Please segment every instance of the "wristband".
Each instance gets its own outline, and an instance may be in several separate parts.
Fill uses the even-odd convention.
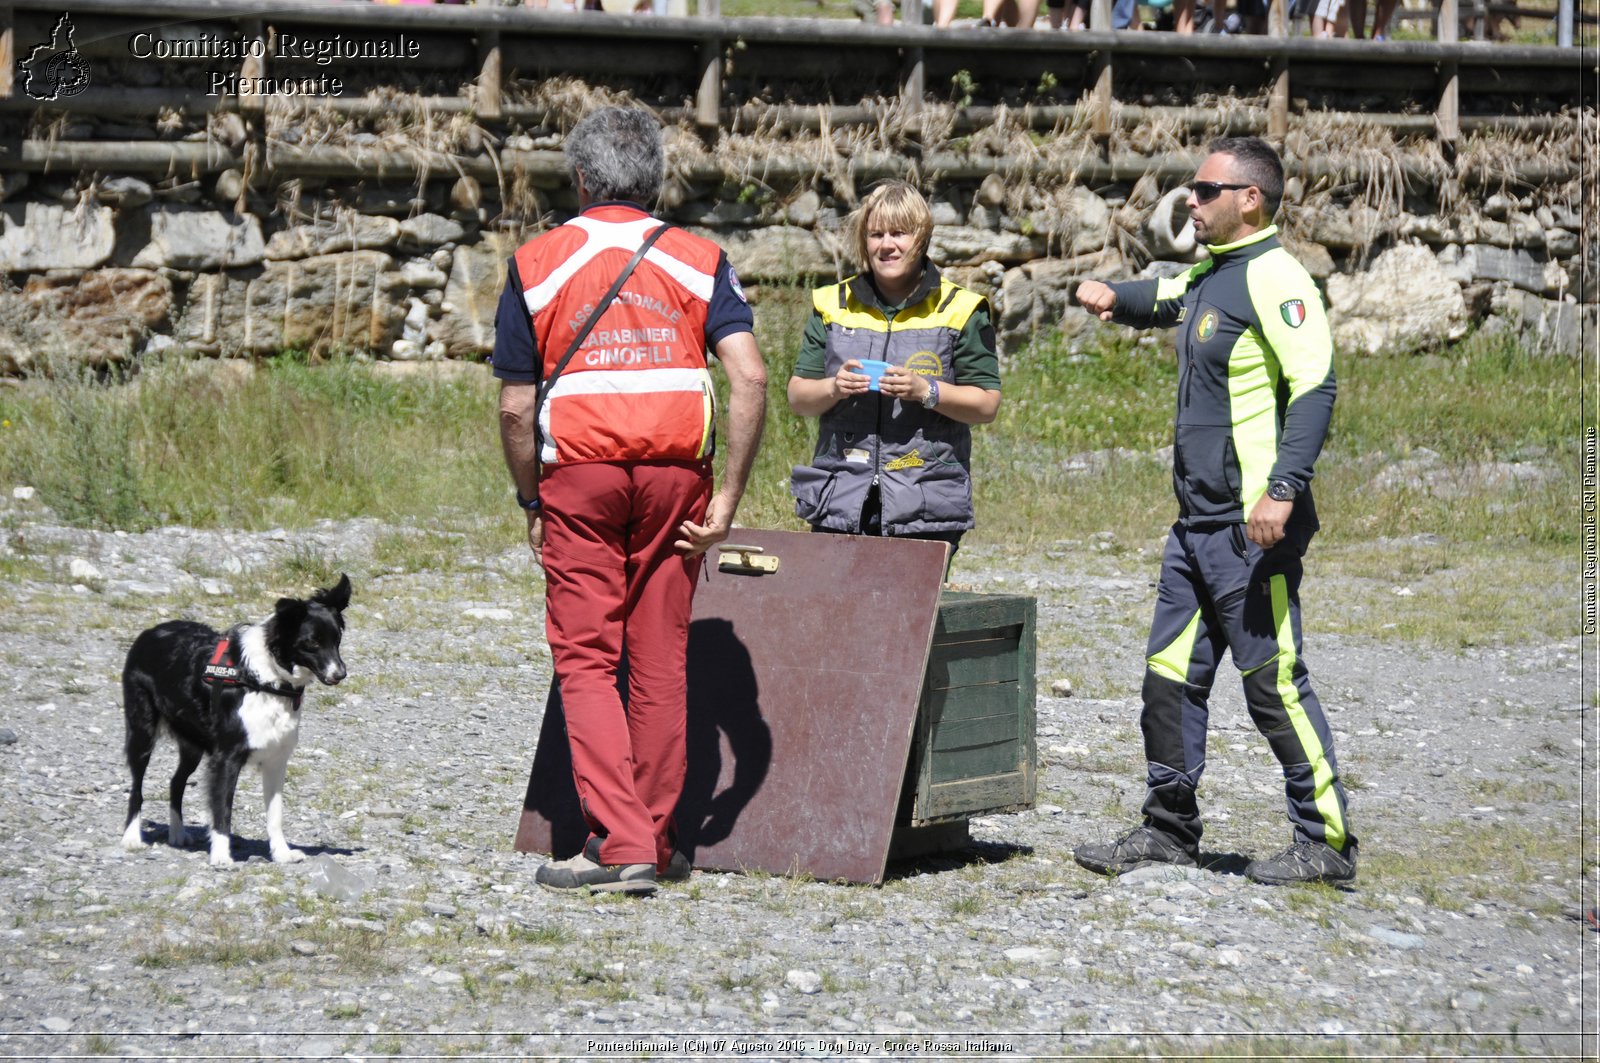
[[[542,510],[542,501],[540,498],[526,499],[521,495],[520,490],[517,490],[516,495],[517,504],[526,511],[531,512],[537,512]]]

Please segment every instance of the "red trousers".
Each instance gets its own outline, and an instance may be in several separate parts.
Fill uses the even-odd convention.
[[[703,521],[711,491],[711,465],[700,462],[561,463],[546,468],[540,485],[544,511],[547,635],[564,710],[577,793],[591,832],[602,839],[600,861],[609,864],[653,863],[663,869],[671,855],[669,831],[685,777],[686,657],[693,593],[703,557],[687,558],[672,547],[683,520]],[[629,664],[626,709],[615,685],[625,645]]]

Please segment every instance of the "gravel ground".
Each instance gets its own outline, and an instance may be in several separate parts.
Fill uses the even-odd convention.
[[[1308,579],[1308,660],[1332,720],[1364,859],[1355,889],[1257,887],[1241,875],[1245,861],[1288,842],[1276,766],[1227,677],[1219,685],[1204,798],[1210,870],[1146,869],[1111,880],[1078,869],[1071,848],[1131,826],[1143,792],[1137,693],[1157,544],[1062,543],[1026,559],[964,548],[956,578],[974,588],[1035,594],[1039,602],[1039,808],[973,821],[971,850],[895,866],[881,889],[702,871],[644,901],[554,895],[532,885],[535,860],[510,848],[549,676],[538,588],[524,549],[417,573],[372,561],[374,546],[405,531],[368,522],[325,524],[306,532],[229,533],[170,528],[132,536],[59,528],[37,503],[6,501],[0,568],[7,597],[0,671],[0,941],[0,1049],[12,1055],[659,1057],[1284,1055],[1298,1053],[1595,1058],[1597,936],[1577,917],[1597,883],[1578,846],[1585,759],[1576,643],[1444,651],[1398,641],[1318,635],[1315,603],[1336,589]],[[356,580],[344,652],[351,680],[310,692],[287,791],[286,832],[312,859],[283,867],[267,862],[258,777],[241,780],[233,868],[212,869],[203,850],[166,847],[164,786],[176,756],[162,745],[148,775],[144,851],[118,846],[126,789],[118,674],[131,636],[159,619],[186,615],[222,626],[264,615],[274,594],[310,590],[295,563],[331,557]],[[203,792],[191,783],[190,819],[204,818]]]

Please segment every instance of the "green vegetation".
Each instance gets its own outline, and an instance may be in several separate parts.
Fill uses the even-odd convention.
[[[168,524],[259,529],[365,516],[421,529],[388,531],[376,542],[373,571],[457,570],[522,538],[495,435],[495,381],[477,366],[411,375],[345,357],[314,364],[291,354],[256,366],[173,358],[153,362],[128,379],[65,371],[0,392],[0,484],[28,484],[68,523],[135,530]],[[1315,485],[1322,522],[1313,577],[1339,581],[1337,595],[1319,595],[1319,625],[1465,646],[1528,632],[1561,638],[1572,619],[1548,608],[1537,592],[1546,573],[1574,550],[1578,364],[1569,359],[1532,357],[1504,337],[1474,337],[1443,354],[1340,358],[1340,402]],[[974,430],[978,529],[967,541],[979,550],[1022,553],[1112,533],[1109,562],[1136,544],[1148,551],[1174,517],[1167,446],[1177,365],[1171,351],[1121,332],[1082,352],[1050,338],[1007,355],[1004,402],[997,423]],[[808,307],[803,285],[763,293],[757,319],[770,374],[768,431],[740,517],[744,525],[798,529],[787,487],[790,466],[810,459],[816,423],[790,414],[784,395]],[[14,531],[2,576],[36,578],[56,563]],[[292,583],[320,584],[337,576],[326,559],[305,550],[285,560]]]
[[[494,455],[494,412],[486,373],[401,376],[349,358],[315,364],[289,353],[253,369],[248,365],[173,358],[150,362],[131,380],[97,378],[88,371],[61,369],[50,379],[0,393],[1,474],[12,484],[29,483],[68,522],[136,530],[175,522],[195,526],[268,527],[366,515],[387,519],[431,517],[450,512],[498,515],[507,488],[501,471],[484,454]]]

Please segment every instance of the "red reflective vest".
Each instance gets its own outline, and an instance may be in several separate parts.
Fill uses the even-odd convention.
[[[556,381],[540,411],[541,461],[546,464],[594,461],[691,460],[709,456],[714,436],[714,397],[707,366],[704,331],[721,251],[713,242],[677,229],[666,232],[650,249]],[[659,221],[630,206],[608,205],[591,210],[522,246],[514,256],[542,365],[541,377],[547,379],[603,296]]]

